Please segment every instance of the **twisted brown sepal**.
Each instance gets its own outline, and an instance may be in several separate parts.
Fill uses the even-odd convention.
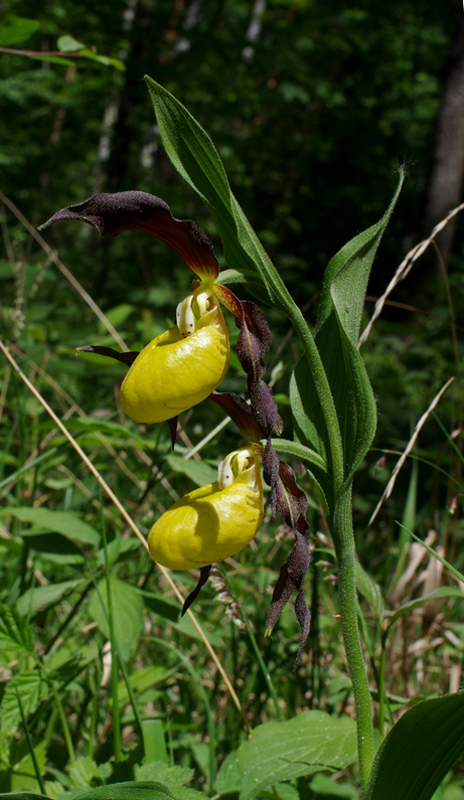
[[[130,367],[132,365],[139,354],[139,351],[132,351],[120,352],[105,346],[84,346],[76,349],[76,353],[88,352],[112,358]]]
[[[172,418],[167,420],[168,425],[170,430],[171,442],[171,447],[173,451],[176,441],[177,435],[178,419],[177,415]]]
[[[299,649],[292,670],[296,671],[310,630],[311,614],[304,598],[303,585],[306,574],[309,567],[311,554],[307,538],[298,531],[294,531],[296,539],[295,545],[286,562],[282,566],[278,580],[274,590],[272,599],[266,622],[266,636],[270,635],[289,599],[293,592],[297,592],[295,603],[295,612],[301,631]]]
[[[197,597],[202,587],[206,582],[209,576],[212,565],[208,565],[200,568],[200,576],[197,584],[195,588],[187,597],[184,602],[181,613],[181,616],[183,616],[193,603]]]
[[[215,390],[208,397],[225,411],[235,424],[244,438],[248,441],[258,443],[262,436],[261,430],[254,416],[251,408],[241,396],[231,392],[219,392]]]
[[[172,214],[168,205],[161,199],[148,193],[137,191],[125,191],[116,193],[103,193],[94,195],[82,203],[61,209],[38,228],[42,230],[52,223],[70,220],[82,221],[94,227],[101,236],[108,235],[115,236],[122,231],[131,229],[144,231],[165,243],[203,280],[213,280],[219,275],[219,268],[210,239],[194,222],[176,219]]]
[[[247,383],[251,404],[251,409],[260,429],[262,437],[267,438],[273,433],[280,434],[284,428],[272,390],[262,379],[265,372],[264,358],[269,350],[271,339],[271,332],[264,314],[256,304],[249,301],[242,301],[227,287],[215,284],[215,293],[221,303],[226,306],[233,315],[240,331],[237,343],[237,355],[247,375]]]

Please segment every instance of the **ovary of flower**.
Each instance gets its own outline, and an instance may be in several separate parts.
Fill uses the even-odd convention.
[[[217,481],[195,490],[181,498],[162,515],[151,529],[148,539],[150,553],[154,560],[167,568],[183,570],[203,567],[236,554],[252,540],[261,525],[264,512],[259,460],[252,446],[233,451],[219,466]]]
[[[120,400],[123,411],[137,423],[156,423],[171,419],[204,400],[219,384],[227,372],[229,361],[229,340],[225,321],[211,285],[202,284],[178,305],[176,315],[177,324],[156,338],[142,350],[132,365],[121,386]]]

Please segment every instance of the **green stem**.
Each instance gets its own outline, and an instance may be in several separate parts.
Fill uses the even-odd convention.
[[[385,682],[386,660],[386,636],[382,636],[381,643],[381,658],[380,665],[379,688],[379,731],[382,738],[383,738],[385,730]]]
[[[15,686],[16,695],[21,718],[25,734],[26,739],[31,757],[35,774],[41,793],[45,796],[45,788],[44,783],[37,760],[31,737],[29,731],[21,700],[17,687]]]
[[[371,700],[358,625],[355,574],[355,547],[352,520],[351,495],[351,486],[336,499],[332,524],[332,534],[337,555],[338,569],[338,585],[342,632],[349,672],[352,681],[356,712],[358,755],[362,786],[365,787],[370,773],[374,753],[373,744],[373,732]]]
[[[285,718],[282,710],[280,706],[278,696],[273,683],[268,669],[262,657],[248,617],[242,606],[237,603],[239,608],[239,612],[246,626],[248,635],[250,639],[254,651],[265,681],[270,695],[273,701],[276,712],[277,718],[280,722],[283,722]]]
[[[71,765],[75,763],[75,754],[73,745],[71,735],[64,711],[63,706],[54,682],[51,682],[51,686],[63,730],[65,740]]]
[[[343,460],[343,449],[340,428],[335,406],[326,372],[313,335],[305,320],[301,311],[288,294],[289,299],[285,304],[285,311],[299,337],[312,376],[323,414],[329,437],[329,445],[331,457],[331,467],[333,478],[334,493],[337,494],[343,484],[344,471]]]

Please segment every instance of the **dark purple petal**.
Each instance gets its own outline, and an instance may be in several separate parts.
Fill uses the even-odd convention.
[[[237,355],[244,369],[248,376],[252,376],[253,381],[256,382],[260,380],[264,373],[265,369],[261,354],[261,343],[257,336],[251,331],[245,321],[243,321],[237,341]]]
[[[303,591],[303,583],[310,564],[311,552],[307,538],[295,530],[296,543],[287,561],[282,567],[275,587],[266,623],[266,632],[268,636],[277,622],[291,595],[296,590],[297,596],[295,603],[295,612],[301,628],[300,644],[296,660],[293,666],[293,671],[295,671],[299,663],[303,649],[309,633],[311,616],[305,601]]]
[[[184,602],[181,613],[182,617],[190,607],[194,601],[197,597],[202,587],[206,582],[209,576],[212,565],[208,565],[200,568],[200,576],[197,584],[195,588],[187,597]]]
[[[259,340],[261,344],[261,358],[264,358],[268,352],[271,342],[271,333],[269,325],[262,310],[254,303],[249,301],[242,301],[242,305],[247,325],[254,334]]]
[[[138,351],[130,351],[120,352],[105,346],[85,346],[77,348],[77,353],[86,352],[95,353],[106,357],[110,357],[129,366],[133,364],[139,353]]]
[[[259,424],[264,437],[267,438],[273,433],[280,435],[283,428],[283,423],[278,411],[278,407],[273,394],[271,387],[262,380],[253,381],[252,376],[248,376],[247,382],[253,413]]]
[[[101,236],[108,235],[115,236],[122,231],[130,229],[144,231],[165,243],[198,275],[204,279],[215,279],[219,273],[218,263],[213,251],[212,243],[207,236],[194,222],[175,219],[167,204],[161,199],[148,193],[136,191],[125,191],[116,193],[103,193],[94,195],[83,203],[64,208],[57,212],[38,229],[42,229],[55,222],[70,220],[82,221],[93,226]]]
[[[238,395],[234,393],[213,391],[209,397],[226,412],[235,424],[245,439],[258,444],[262,435],[259,426],[254,417],[250,406]]]
[[[168,425],[170,430],[171,442],[171,447],[173,451],[176,441],[177,436],[178,418],[177,414],[176,416],[167,420]]]

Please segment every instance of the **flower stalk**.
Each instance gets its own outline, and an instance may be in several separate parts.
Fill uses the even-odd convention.
[[[356,712],[358,755],[362,787],[366,786],[370,772],[374,755],[372,709],[371,700],[358,624],[355,573],[355,546],[352,516],[352,490],[351,485],[340,494],[335,503],[333,518],[330,522],[331,531],[337,557],[338,573],[338,591],[342,632],[349,672],[352,681]]]

